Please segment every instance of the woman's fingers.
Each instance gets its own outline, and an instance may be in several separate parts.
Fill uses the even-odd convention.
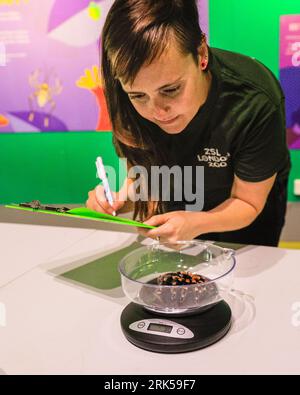
[[[96,197],[96,193],[95,190],[93,190],[88,193],[88,198],[86,202],[86,207],[92,210],[105,213],[107,211],[104,206],[100,203]]]
[[[152,226],[158,226],[163,224],[167,221],[168,217],[166,214],[162,214],[160,215],[156,215],[151,217],[151,218],[144,222],[144,224]]]
[[[91,209],[92,210],[105,213],[110,214],[112,215],[114,211],[118,211],[124,204],[124,202],[122,201],[117,200],[119,195],[114,192],[112,193],[114,201],[113,207],[110,205],[106,198],[103,186],[98,185],[96,188],[88,193],[88,199],[86,202],[86,207]]]
[[[140,228],[138,228],[138,232],[143,236],[162,241],[164,240],[168,240],[172,235],[172,227],[167,223],[163,223],[163,225],[161,225],[154,229]],[[160,220],[156,220],[158,222],[154,221],[151,223],[161,223]],[[148,223],[150,221],[147,221],[147,225]],[[157,225],[152,225],[155,226]]]

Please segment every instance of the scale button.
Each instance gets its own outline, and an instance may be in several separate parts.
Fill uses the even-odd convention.
[[[139,322],[137,326],[140,330],[141,329],[145,327],[145,322]]]
[[[177,334],[182,335],[186,334],[185,333],[185,329],[183,328],[178,328],[177,330]]]

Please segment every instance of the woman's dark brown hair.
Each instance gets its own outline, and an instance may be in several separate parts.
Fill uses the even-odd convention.
[[[127,158],[129,166],[144,166],[151,175],[151,166],[160,166],[168,164],[168,156],[155,143],[158,130],[156,125],[140,116],[133,106],[127,95],[122,88],[119,78],[132,84],[139,71],[143,65],[148,65],[162,54],[170,42],[171,37],[175,37],[178,47],[184,55],[192,54],[196,63],[198,63],[198,50],[203,38],[203,34],[200,28],[196,0],[115,0],[109,12],[102,33],[101,47],[102,51],[102,61],[101,70],[108,109],[113,129],[113,141],[118,155]],[[139,216],[142,221],[154,214],[164,212],[164,205],[162,201],[155,202],[151,201],[151,190],[149,181],[148,189],[149,193],[149,201],[135,201],[134,219]]]

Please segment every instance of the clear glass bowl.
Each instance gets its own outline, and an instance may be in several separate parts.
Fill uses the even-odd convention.
[[[146,309],[158,314],[169,315],[184,315],[197,314],[206,310],[225,298],[226,294],[231,290],[235,265],[235,254],[234,250],[217,246],[209,242],[194,240],[190,241],[180,241],[171,244],[155,242],[150,245],[140,247],[126,255],[120,262],[119,267],[124,292],[131,301],[142,306]],[[186,272],[200,275],[207,279],[205,283],[177,285],[160,285],[157,280],[164,273]]]

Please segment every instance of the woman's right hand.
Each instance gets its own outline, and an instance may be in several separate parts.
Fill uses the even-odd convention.
[[[113,211],[117,211],[121,209],[124,205],[126,200],[122,200],[120,194],[112,191],[112,195],[114,202],[113,206],[110,206],[109,202],[107,201],[103,186],[99,185],[96,188],[88,193],[88,199],[86,202],[86,207],[92,210],[113,215]]]

